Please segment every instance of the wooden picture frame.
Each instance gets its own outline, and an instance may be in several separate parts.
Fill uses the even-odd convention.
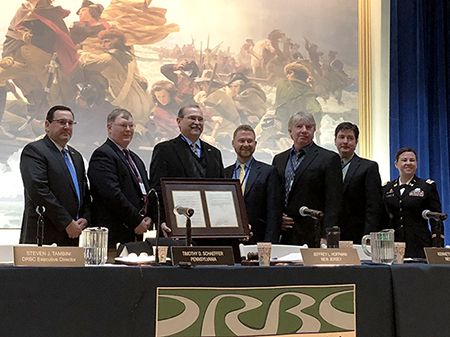
[[[184,238],[186,235],[186,216],[176,214],[176,207],[181,207],[194,209],[194,213],[191,218],[192,238],[229,238],[248,239],[250,235],[247,214],[239,180],[235,179],[226,179],[168,178],[161,178],[161,184],[162,192],[166,215],[166,223],[172,230],[172,237]]]

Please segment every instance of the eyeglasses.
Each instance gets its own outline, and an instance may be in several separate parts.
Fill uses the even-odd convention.
[[[56,122],[61,126],[65,126],[67,123],[69,127],[72,127],[78,123],[73,121],[62,119],[55,119],[50,122],[51,123]]]
[[[123,123],[119,124],[113,123],[115,125],[120,127],[124,130],[125,130],[129,127],[132,131],[135,127],[135,124],[133,123]]]
[[[200,116],[184,116],[186,117],[182,117],[188,119],[194,122],[197,121],[201,123],[204,121],[204,118]]]

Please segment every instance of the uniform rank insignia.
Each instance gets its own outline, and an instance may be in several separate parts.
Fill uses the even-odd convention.
[[[386,193],[386,198],[391,197],[395,196],[394,195],[394,192],[392,188],[387,192]]]
[[[416,188],[410,192],[409,195],[410,196],[419,197],[423,197],[424,195],[424,190],[423,192],[420,188]]]
[[[433,180],[429,179],[428,180],[427,178],[426,183],[431,184],[435,183],[434,182]]]

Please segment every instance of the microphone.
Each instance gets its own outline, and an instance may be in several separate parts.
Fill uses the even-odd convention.
[[[313,210],[305,206],[302,206],[299,210],[299,214],[304,217],[308,216],[319,219],[323,217],[324,215],[325,214],[321,211]]]
[[[422,213],[422,217],[427,220],[432,219],[430,220],[442,221],[446,220],[448,218],[447,214],[437,212],[433,212],[429,210],[424,210]]]
[[[183,215],[189,218],[193,216],[194,212],[194,209],[186,207],[178,206],[176,206],[173,211],[176,214]]]

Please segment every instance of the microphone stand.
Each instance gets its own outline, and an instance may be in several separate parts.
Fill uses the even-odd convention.
[[[444,230],[443,221],[441,220],[437,220],[436,222],[435,231],[432,236],[432,245],[433,247],[442,248],[444,247]]]
[[[161,223],[160,218],[160,206],[159,197],[157,192],[153,187],[147,194],[143,209],[141,211],[141,215],[145,216],[147,214],[149,205],[149,198],[152,193],[154,193],[156,197],[157,211],[156,233],[155,242],[155,265],[160,265],[159,258],[159,239]]]
[[[186,244],[187,246],[191,246],[192,237],[191,234],[191,219],[189,215],[186,215]]]
[[[46,210],[44,206],[37,206],[36,209],[36,213],[38,214],[37,227],[37,235],[36,237],[37,241],[37,245],[40,247],[42,247],[44,239],[44,221],[43,214],[44,214]]]
[[[310,216],[314,221],[315,231],[315,248],[320,248],[321,232],[320,220],[316,217]]]

